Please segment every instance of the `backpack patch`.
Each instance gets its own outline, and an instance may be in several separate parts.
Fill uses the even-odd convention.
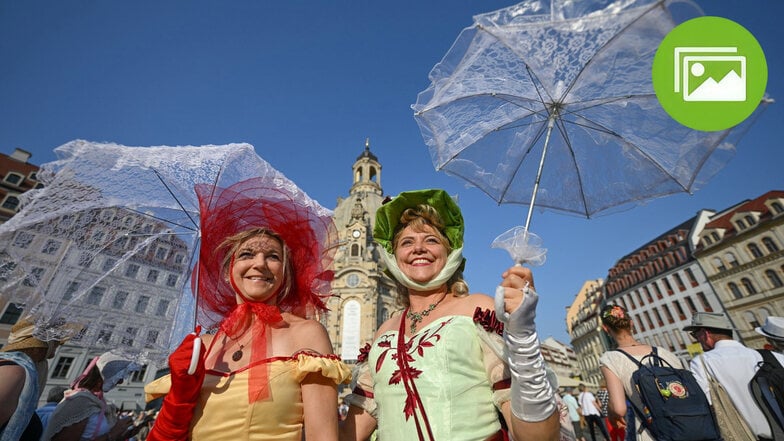
[[[770,426],[775,440],[784,439],[784,368],[770,351],[758,349],[757,351],[762,355],[763,361],[759,363],[759,368],[750,381],[749,386],[751,392],[758,406],[765,416]]]
[[[652,352],[638,361],[623,350],[617,349],[634,362],[639,368],[632,374],[632,383],[639,392],[644,408],[640,409],[634,406],[636,412],[643,422],[643,427],[647,428],[656,440],[665,441],[718,441],[722,440],[716,421],[707,398],[692,374],[689,370],[675,368],[658,355],[657,349],[655,346]]]

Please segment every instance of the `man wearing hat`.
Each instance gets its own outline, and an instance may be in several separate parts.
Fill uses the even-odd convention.
[[[784,353],[784,317],[770,316],[766,318],[765,324],[761,327],[756,327],[754,331],[766,337],[767,342],[772,346],[772,350],[780,353]]]
[[[694,358],[690,363],[690,369],[708,398],[711,399],[707,377],[703,364],[714,378],[725,388],[737,409],[759,440],[772,440],[771,429],[764,415],[755,402],[749,388],[749,382],[758,369],[758,363],[762,361],[761,355],[755,350],[747,347],[733,339],[733,326],[724,314],[716,313],[698,312],[693,315],[691,324],[684,328],[702,347],[705,353]],[[784,363],[784,355],[775,354],[781,363]]]
[[[12,327],[8,342],[0,351],[0,404],[0,441],[33,439],[37,441],[43,430],[40,420],[34,412],[45,382],[48,369],[47,359],[53,357],[59,342],[45,342],[33,336],[34,324],[26,320],[21,320]]]

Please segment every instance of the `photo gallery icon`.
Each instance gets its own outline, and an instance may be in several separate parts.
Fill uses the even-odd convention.
[[[731,102],[746,101],[746,56],[737,55],[738,47],[675,47],[674,52],[674,93],[682,92],[683,100],[689,102]]]

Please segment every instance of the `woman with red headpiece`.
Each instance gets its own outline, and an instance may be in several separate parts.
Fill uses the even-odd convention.
[[[337,384],[350,381],[350,371],[333,353],[327,330],[312,316],[326,309],[322,298],[329,294],[330,265],[336,234],[330,213],[296,189],[259,178],[241,182],[223,190],[205,185],[196,187],[200,202],[202,241],[198,268],[198,322],[216,330],[201,336],[205,348],[193,375],[187,374],[196,335],[192,333],[170,357],[171,374],[147,385],[148,399],[169,392],[147,440],[302,440],[328,440],[337,440]]]

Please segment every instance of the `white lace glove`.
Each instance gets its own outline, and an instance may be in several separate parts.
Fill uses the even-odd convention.
[[[526,284],[523,290],[523,300],[519,307],[510,314],[505,311],[504,300],[505,289],[515,289],[498,286],[495,293],[495,308],[497,317],[505,324],[504,332],[507,360],[511,373],[511,411],[518,419],[529,422],[537,422],[549,418],[556,409],[553,389],[548,381],[535,325],[536,306],[538,301],[538,294]]]

